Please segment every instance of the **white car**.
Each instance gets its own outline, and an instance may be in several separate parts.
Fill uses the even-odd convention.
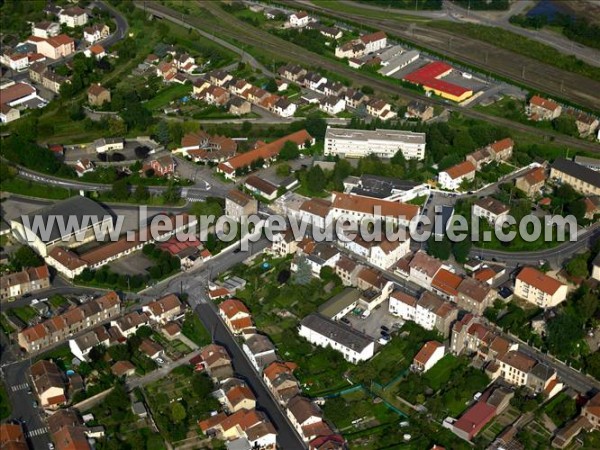
[[[380,345],[385,345],[391,341],[391,337],[388,335],[387,337],[381,336],[378,341]]]
[[[162,364],[161,365],[165,363],[165,361],[161,358],[156,358],[155,360],[158,364]]]

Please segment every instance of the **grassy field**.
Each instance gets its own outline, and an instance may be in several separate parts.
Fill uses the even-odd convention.
[[[18,318],[22,321],[27,324],[34,319],[38,317],[38,311],[33,308],[29,306],[24,306],[22,307],[14,308],[8,311],[12,314]]]
[[[450,379],[452,376],[452,372],[461,365],[461,360],[451,354],[447,354],[427,372],[422,376],[428,385],[428,386],[435,390],[442,388]]]
[[[375,403],[373,398],[363,390],[361,390],[338,397],[327,399],[323,408],[326,417],[333,422],[338,429],[343,430],[350,428],[355,428],[352,424],[353,421],[362,419],[360,426],[362,427],[365,422],[369,422],[370,426],[374,426],[398,420],[399,416],[388,408],[383,402]]]
[[[10,324],[3,312],[1,313],[0,314],[0,327],[5,334],[8,335],[16,330],[10,325]]]
[[[211,341],[211,337],[209,333],[204,326],[196,314],[190,312],[186,314],[183,324],[182,329],[182,334],[199,346],[203,346],[208,345]]]
[[[0,181],[0,190],[27,196],[57,200],[65,199],[77,193],[64,188],[57,187],[37,184],[37,183],[19,178],[14,178],[12,179],[4,180]]]
[[[152,111],[163,108],[168,105],[171,101],[176,100],[189,95],[192,90],[192,84],[180,84],[176,83],[160,91],[151,99],[144,104],[146,108]]]
[[[401,21],[427,23],[431,20],[425,17],[411,15],[395,10],[392,8],[385,11],[380,11],[372,10],[348,3],[341,2],[338,0],[314,0],[313,2],[317,5],[322,2],[324,6],[340,12],[355,14],[360,14],[366,17],[377,19],[386,19],[393,18]],[[401,0],[405,3],[410,3],[411,7],[405,9],[414,9],[415,4],[414,0]],[[401,5],[396,8],[401,9]]]

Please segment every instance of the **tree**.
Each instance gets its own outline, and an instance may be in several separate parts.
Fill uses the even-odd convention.
[[[444,236],[444,237],[441,241],[437,241],[433,235],[427,242],[427,253],[432,256],[444,261],[449,259],[451,254],[451,244],[448,238]]]
[[[253,126],[251,122],[247,121],[243,121],[241,129],[242,133],[247,134],[251,132]]]
[[[552,121],[552,125],[555,130],[560,133],[569,135],[577,137],[579,134],[575,119],[575,118],[568,115],[563,114],[557,118]]]
[[[43,259],[31,248],[27,246],[21,246],[11,257],[11,263],[13,267],[16,271],[20,271],[28,267],[37,267],[43,264]]]
[[[312,273],[311,268],[304,256],[299,256],[297,263],[297,269],[292,279],[295,284],[304,285],[310,283],[312,277]]]
[[[276,174],[281,177],[288,177],[291,172],[291,167],[287,164],[279,164],[276,168]]]
[[[136,201],[141,203],[142,202],[147,200],[150,196],[148,189],[145,185],[138,184],[135,189],[133,196]]]
[[[576,277],[587,277],[589,274],[587,263],[588,254],[578,255],[574,258],[567,262],[565,268],[569,275]]]
[[[183,421],[186,417],[186,411],[183,405],[179,402],[172,402],[171,405],[170,409],[171,409],[170,413],[172,419],[174,423],[178,423]]]
[[[129,196],[129,184],[126,178],[119,180],[115,181],[112,186],[111,193],[112,198],[119,201],[126,200]]]
[[[326,185],[326,178],[324,173],[320,166],[315,165],[306,173],[306,182],[308,190],[313,194],[317,194],[322,192]]]
[[[287,161],[297,159],[300,154],[298,147],[298,145],[291,141],[285,142],[283,147],[279,154],[279,159]]]
[[[265,87],[265,90],[269,92],[274,93],[278,91],[278,87],[275,79],[274,78],[270,78],[267,83]]]
[[[166,146],[170,141],[170,135],[169,126],[167,122],[163,120],[158,123],[156,130],[156,136],[159,142]]]
[[[553,355],[562,358],[569,357],[574,354],[578,341],[583,337],[584,333],[582,320],[574,315],[567,312],[562,312],[555,318],[548,323],[548,330],[547,343],[550,350]]]
[[[147,157],[151,150],[149,147],[145,146],[137,146],[134,151],[137,158],[141,159],[145,159]]]
[[[472,241],[468,238],[467,238],[459,242],[453,243],[452,248],[452,252],[456,260],[460,263],[464,263],[467,261],[472,245]]]
[[[364,85],[361,90],[366,95],[371,95],[375,92],[374,91],[372,87],[368,85]]]

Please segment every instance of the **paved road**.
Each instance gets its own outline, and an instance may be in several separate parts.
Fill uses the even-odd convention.
[[[129,25],[125,17],[116,9],[110,5],[106,3],[98,1],[99,2],[93,2],[91,5],[96,7],[102,10],[107,11],[111,14],[116,24],[116,30],[110,35],[105,39],[99,42],[103,47],[107,48],[113,45],[126,37],[129,29]]]
[[[183,18],[186,23],[193,28],[203,27],[219,34],[226,35],[261,49],[271,57],[307,64],[337,73],[354,81],[357,86],[368,85],[382,93],[392,96],[400,96],[408,100],[418,100],[429,104],[441,106],[451,111],[459,112],[465,116],[482,120],[501,126],[538,136],[540,141],[551,140],[556,143],[579,149],[600,153],[600,148],[598,144],[563,135],[549,130],[544,130],[502,118],[493,116],[477,111],[460,107],[443,100],[425,97],[410,90],[402,88],[388,80],[374,78],[367,74],[356,71],[339,61],[335,61],[307,50],[234,18],[212,2],[201,4],[213,14],[228,22],[226,29],[218,21],[207,23],[195,17],[182,15],[167,7],[156,3],[152,5],[153,11],[159,11],[161,15],[171,20]]]

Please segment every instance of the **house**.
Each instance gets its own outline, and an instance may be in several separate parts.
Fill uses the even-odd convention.
[[[65,24],[69,28],[73,28],[80,27],[86,24],[88,20],[88,17],[86,11],[78,6],[68,8],[64,9],[58,14],[60,24]]]
[[[445,301],[441,298],[430,292],[424,292],[418,300],[413,296],[400,291],[395,291],[390,294],[389,309],[389,313],[402,319],[413,321],[427,330],[431,330],[436,329],[445,337],[449,336],[451,324],[458,318],[458,309],[452,303]]]
[[[235,334],[240,334],[245,329],[253,327],[252,318],[245,304],[236,299],[227,299],[219,305],[219,313],[230,330]]]
[[[346,87],[342,83],[332,80],[328,80],[323,87],[323,91],[325,96],[343,97],[343,95],[346,91]]]
[[[494,155],[492,151],[488,147],[484,147],[466,155],[465,160],[472,163],[476,168],[476,170],[480,170],[486,165],[493,161],[494,161]]]
[[[256,371],[260,372],[271,363],[277,360],[276,348],[267,336],[259,334],[252,334],[244,343],[242,347]]]
[[[350,327],[326,318],[319,314],[310,314],[301,321],[299,331],[299,335],[303,337],[313,344],[322,347],[330,347],[341,353],[344,358],[348,361],[355,364],[361,361],[365,361],[374,356],[374,341],[368,336]]]
[[[256,405],[256,398],[248,386],[242,383],[240,384],[235,383],[229,386],[229,388],[224,390],[224,396],[223,398],[225,407],[229,413],[234,413],[243,409],[248,410],[254,409]]]
[[[118,150],[123,150],[125,142],[123,138],[102,138],[94,141],[93,146],[97,153],[103,153],[110,152]]]
[[[536,196],[541,190],[545,183],[546,177],[545,169],[542,167],[536,167],[527,171],[527,172],[515,179],[515,186],[526,194],[529,198]]]
[[[111,366],[111,371],[115,376],[120,377],[124,376],[129,377],[135,375],[136,367],[129,361],[118,361]]]
[[[458,288],[463,280],[463,278],[444,268],[440,268],[432,279],[431,282],[431,289],[434,293],[447,300],[456,302],[458,295]]]
[[[342,218],[354,222],[360,222],[364,220],[379,220],[401,225],[407,226],[410,222],[419,212],[419,206],[357,195],[334,192],[333,197],[332,209],[330,213],[332,220]]]
[[[229,102],[229,114],[236,115],[240,116],[248,114],[251,112],[251,104],[247,101],[240,97],[232,97]]]
[[[212,105],[223,106],[229,101],[230,95],[227,90],[219,86],[211,85],[206,90],[203,97],[204,101]]]
[[[28,75],[31,81],[40,84],[51,91],[58,94],[63,84],[72,82],[67,78],[56,74],[52,69],[41,62],[33,64],[29,67]]]
[[[410,280],[424,288],[428,289],[437,273],[443,266],[442,262],[430,256],[423,251],[417,251],[410,261],[408,267],[409,271],[408,273]]]
[[[347,58],[351,61],[355,60],[362,57],[365,53],[365,45],[361,42],[357,40],[353,40],[343,44],[343,45],[336,47],[335,52],[335,56],[340,59]]]
[[[299,11],[301,12],[295,12],[289,15],[288,19],[291,27],[297,28],[301,28],[306,26],[309,22],[310,18],[308,14],[304,11]]]
[[[561,183],[565,183],[571,185],[577,191],[585,195],[600,196],[600,173],[569,160],[562,158],[557,158],[551,166],[550,174],[550,178]]]
[[[583,406],[581,412],[581,416],[587,419],[593,428],[597,430],[600,429],[600,393],[597,393]]]
[[[257,214],[258,210],[258,201],[249,195],[237,189],[232,189],[227,194],[225,201],[225,215],[238,221],[251,215]]]
[[[212,70],[209,74],[210,83],[220,87],[224,86],[228,82],[233,79],[233,76],[226,71],[222,70]]]
[[[158,158],[150,160],[150,162],[143,165],[141,172],[145,174],[150,173],[147,171],[152,171],[152,176],[162,177],[169,176],[173,176],[175,172],[176,163],[174,158],[169,155],[165,155]]]
[[[144,338],[139,346],[139,351],[149,358],[155,360],[163,356],[164,354],[164,349],[161,345],[150,339]]]
[[[174,294],[170,294],[165,296],[142,307],[142,311],[146,313],[152,321],[162,324],[166,324],[182,314],[184,306],[177,296]]]
[[[512,156],[513,151],[514,147],[514,141],[510,138],[505,138],[498,141],[495,141],[487,146],[487,147],[491,152],[494,156],[494,161],[504,161],[509,160]]]
[[[528,106],[528,113],[531,119],[535,121],[548,120],[552,120],[560,116],[562,111],[562,107],[554,101],[543,98],[537,95],[533,95],[529,101]]]
[[[387,37],[385,33],[380,31],[365,35],[364,35],[359,38],[361,42],[365,45],[365,53],[367,54],[375,52],[381,50],[387,46]]]
[[[137,311],[134,311],[112,322],[111,321],[111,326],[116,327],[122,335],[126,338],[130,336],[135,334],[140,327],[145,326],[149,323],[149,316],[145,313],[141,313]]]
[[[281,405],[285,406],[290,400],[301,393],[298,380],[294,377],[293,372],[296,367],[295,363],[286,363],[278,361],[274,361],[263,370],[263,379],[266,385]]]
[[[274,104],[271,109],[274,113],[282,117],[293,117],[297,109],[297,105],[288,100],[287,98],[281,97]]]
[[[439,173],[438,182],[443,189],[452,190],[457,190],[464,181],[472,181],[475,177],[476,167],[471,161],[465,161],[454,166]]]
[[[192,73],[198,67],[194,58],[187,53],[183,53],[174,58],[175,64],[178,70],[187,73]]]
[[[493,391],[488,391],[482,395],[478,401],[472,406],[457,420],[449,426],[452,432],[461,438],[470,442],[494,417],[502,412],[507,407],[510,400],[514,395],[514,393],[504,388],[500,387]]]
[[[345,101],[342,97],[332,96],[326,96],[319,101],[319,106],[320,110],[328,114],[333,115],[337,115],[345,110]]]
[[[19,110],[8,105],[4,103],[0,103],[0,123],[9,123],[20,118],[20,112]]]
[[[406,255],[410,250],[410,238],[406,236],[406,239],[398,238],[391,241],[385,238],[378,240],[366,241],[358,234],[352,239],[347,236],[345,239],[338,241],[339,245],[366,259],[371,264],[382,269],[388,269],[400,259]]]
[[[564,301],[567,295],[568,289],[566,285],[532,267],[525,267],[520,271],[515,280],[515,285],[514,294],[519,297],[542,308],[550,308],[555,306]]]
[[[592,262],[592,270],[591,277],[595,280],[600,281],[600,252],[594,259]]]
[[[98,82],[89,87],[87,92],[88,98],[88,103],[93,106],[102,106],[103,104],[111,101],[111,95],[110,91],[102,86]]]
[[[182,139],[180,148],[173,151],[179,153],[190,158],[195,162],[221,162],[235,155],[237,148],[237,142],[225,136],[211,135],[203,131],[198,131],[185,134]]]
[[[74,167],[74,168],[78,176],[81,177],[85,175],[87,173],[93,172],[95,170],[95,166],[93,162],[91,160],[87,159],[81,159],[77,161]]]
[[[0,276],[0,300],[5,300],[9,298],[17,297],[44,289],[50,287],[50,273],[46,264],[38,267],[26,268],[19,272],[13,272]]]
[[[297,65],[289,64],[283,66],[279,68],[278,73],[283,77],[294,82],[298,82],[300,79],[306,75],[307,71],[303,68]]]
[[[213,378],[218,380],[222,380],[233,377],[233,369],[230,356],[224,347],[214,344],[210,344],[202,349],[200,355],[202,360],[202,364],[208,375]]]
[[[2,423],[0,426],[0,447],[4,450],[27,450],[29,449],[23,429],[20,423]]]
[[[327,78],[326,78],[320,74],[313,72],[308,72],[303,78],[300,83],[305,87],[311,90],[323,93],[322,88],[327,82]]]
[[[31,24],[31,32],[33,36],[40,37],[46,39],[56,36],[60,33],[60,24],[55,22],[45,21],[34,23]]]
[[[333,39],[337,40],[341,38],[343,34],[341,30],[335,27],[331,27],[325,26],[317,22],[309,22],[306,29],[316,30],[320,32],[323,36],[329,39]]]
[[[84,39],[88,44],[93,44],[101,40],[106,38],[110,33],[110,29],[106,24],[102,23],[98,23],[93,25],[89,27],[84,27]]]
[[[518,386],[526,386],[529,374],[536,364],[536,361],[518,350],[508,352],[504,355],[501,355],[496,361],[498,362],[500,369],[500,376],[509,383]]]
[[[414,358],[411,367],[412,370],[419,373],[425,373],[430,369],[440,360],[445,356],[445,348],[442,343],[435,341],[427,341]]]
[[[34,389],[42,407],[50,409],[55,409],[67,403],[66,392],[66,384],[62,372],[56,364],[51,361],[45,360],[41,360],[30,366],[30,375]]]
[[[465,277],[461,282],[457,289],[458,293],[456,301],[457,305],[462,309],[482,316],[486,308],[491,307],[496,296],[496,291],[489,286],[489,285],[474,278]]]
[[[594,116],[581,112],[575,112],[572,110],[568,110],[568,114],[574,118],[580,137],[586,137],[590,135],[595,132],[598,127],[599,123],[598,118]]]
[[[19,71],[23,70],[28,67],[30,63],[28,55],[23,53],[12,52],[11,50],[7,49],[0,57],[0,62],[4,64],[14,71]]]
[[[301,259],[311,268],[311,274],[316,277],[319,277],[321,270],[325,267],[334,267],[341,254],[335,247],[324,242],[320,242],[320,243],[308,245],[304,248],[300,248],[297,254],[292,261],[291,268],[292,272],[297,272]]]
[[[388,103],[383,100],[373,98],[366,102],[366,112],[371,116],[385,121],[396,117],[396,113],[392,111],[392,106]]]
[[[360,107],[363,103],[367,103],[369,100],[369,98],[359,90],[351,89],[347,89],[344,94],[344,98],[346,102],[346,104],[349,108],[353,108],[355,109]]]
[[[486,219],[490,224],[494,225],[499,222],[503,224],[508,215],[510,209],[508,206],[492,197],[484,197],[477,200],[473,205],[473,215],[476,217]]]
[[[268,181],[253,175],[251,175],[245,180],[244,187],[254,194],[262,197],[267,200],[274,200],[277,196],[278,191],[278,187]]]
[[[48,38],[47,39],[30,37],[27,42],[33,43],[36,47],[36,51],[48,58],[57,60],[69,56],[75,52],[75,40],[65,34],[59,34],[59,35]]]
[[[164,60],[159,63],[156,67],[156,74],[165,81],[169,81],[173,79],[173,78],[177,73],[177,69],[175,65],[171,62]]]
[[[412,101],[407,105],[407,109],[405,115],[406,118],[415,118],[424,121],[431,120],[429,119],[433,118],[434,110],[433,106],[425,104],[421,102],[416,101]]]
[[[345,450],[347,447],[346,442],[343,436],[338,434],[331,434],[327,435],[323,435],[316,438],[309,442],[309,450]]]
[[[323,423],[323,417],[322,413],[315,403],[304,397],[300,396],[296,396],[290,400],[287,406],[286,413],[291,423],[305,442],[311,440],[309,436],[306,436],[306,433],[312,425]]]

